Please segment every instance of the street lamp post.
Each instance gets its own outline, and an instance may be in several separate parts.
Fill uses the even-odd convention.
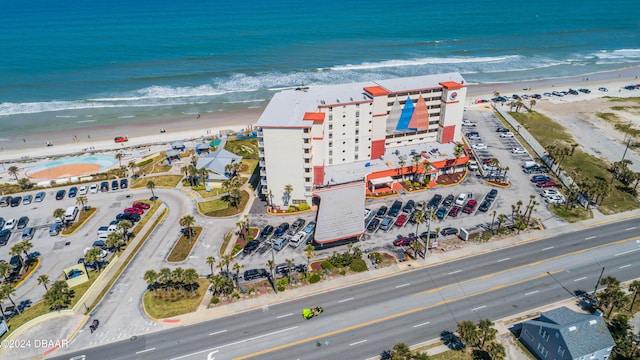
[[[427,220],[427,234],[425,244],[425,249],[423,255],[423,260],[425,260],[427,255],[430,239],[430,227],[433,216],[433,208],[430,208],[429,211],[429,216]]]
[[[275,283],[275,277],[274,273],[275,263],[275,258],[274,251],[273,242],[272,240],[270,245],[271,249],[272,260],[271,275],[271,281],[273,284],[274,291],[276,294],[278,293],[276,284]]]

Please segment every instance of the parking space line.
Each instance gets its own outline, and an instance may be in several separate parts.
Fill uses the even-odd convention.
[[[357,345],[363,343],[367,341],[367,339],[364,340],[363,340],[353,343],[349,344],[349,346],[352,346]]]
[[[282,315],[276,317],[276,319],[279,319],[287,317],[293,315],[293,313],[290,313]]]
[[[415,328],[429,324],[431,322],[426,322],[418,324],[417,324],[413,326]]]
[[[396,289],[399,288],[405,287],[410,285],[410,283],[404,283],[406,284],[399,285],[395,287]]]
[[[576,282],[587,279],[587,277],[580,277],[582,278],[574,279],[574,282]]]
[[[338,301],[340,303],[346,302],[350,301],[354,299],[352,296],[351,298],[349,298]]]

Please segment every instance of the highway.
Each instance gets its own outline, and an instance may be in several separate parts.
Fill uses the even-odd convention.
[[[605,276],[613,276],[623,281],[640,277],[640,219],[632,219],[595,227],[411,271],[319,294],[192,325],[164,330],[101,346],[67,353],[53,359],[234,359],[313,359],[342,358],[365,359],[376,355],[400,341],[411,344],[440,337],[443,332],[454,331],[458,321],[488,318],[494,320],[574,297],[577,292],[593,290],[603,266]],[[305,321],[300,314],[301,308],[322,305],[326,311],[317,318]]]

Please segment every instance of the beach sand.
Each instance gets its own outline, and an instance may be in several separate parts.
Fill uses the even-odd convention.
[[[82,129],[82,133],[72,134],[67,131],[59,132],[49,132],[33,135],[24,142],[3,143],[0,153],[0,162],[20,162],[32,158],[38,158],[103,151],[112,152],[122,148],[139,147],[147,145],[166,143],[177,140],[191,140],[212,137],[226,130],[240,131],[255,124],[264,109],[253,109],[194,115],[150,123],[128,125],[116,127],[98,126]],[[481,99],[490,100],[496,91],[507,96],[516,93],[521,95],[582,88],[590,88],[591,94],[569,95],[561,98],[557,97],[546,98],[536,101],[554,103],[580,102],[605,96],[622,97],[640,96],[640,90],[622,90],[625,85],[640,83],[640,66],[625,69],[582,76],[531,81],[484,84],[468,84],[466,102],[467,106],[487,106],[487,104],[475,104],[476,100]],[[117,136],[128,136],[129,142],[116,144],[113,139]],[[608,88],[609,92],[598,91],[599,86]],[[46,146],[46,141],[51,141],[55,146]],[[160,130],[165,128],[166,132],[161,134]]]

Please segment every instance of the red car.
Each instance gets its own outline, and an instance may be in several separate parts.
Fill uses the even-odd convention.
[[[393,244],[396,246],[409,246],[414,240],[413,238],[407,237],[399,237],[393,241]]]
[[[133,208],[144,209],[146,209],[145,210],[150,208],[150,205],[146,203],[142,202],[134,202],[132,206]]]
[[[132,208],[126,208],[124,211],[124,213],[129,213],[141,215],[145,212],[144,211],[143,209],[131,207]]]
[[[467,202],[467,203],[464,207],[462,211],[463,211],[463,213],[471,214],[474,210],[477,204],[477,201],[472,199]]]
[[[121,137],[115,137],[114,141],[116,142],[114,143],[123,143],[128,141],[128,137],[124,137],[120,136]]]
[[[557,183],[553,181],[547,181],[543,182],[539,182],[535,185],[540,188],[545,188],[556,187],[557,185]]]
[[[407,216],[404,214],[400,214],[402,215],[399,215],[395,222],[395,225],[399,227],[402,227],[405,223],[407,220]]]
[[[461,209],[461,207],[459,206],[454,206],[450,211],[448,215],[452,217],[457,217]]]

